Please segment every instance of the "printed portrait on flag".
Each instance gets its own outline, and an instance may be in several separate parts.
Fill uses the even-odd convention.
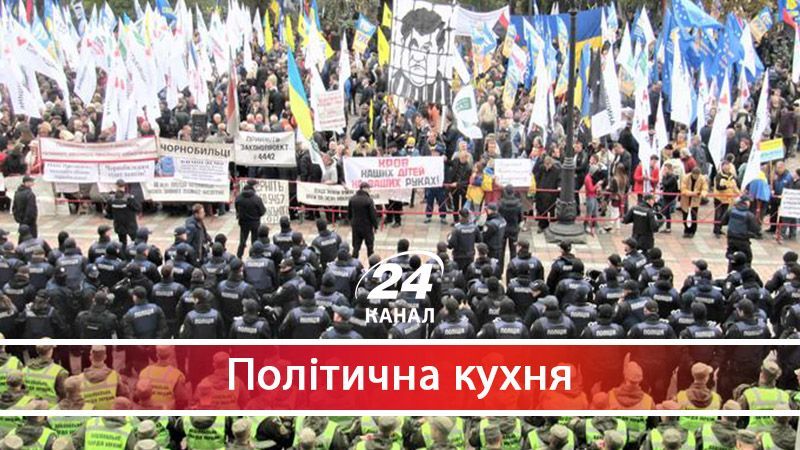
[[[444,104],[450,104],[452,94],[451,89],[452,67],[451,56],[454,45],[454,33],[452,23],[455,5],[441,5],[419,0],[413,1],[395,2],[390,48],[389,81],[389,92],[411,100]]]

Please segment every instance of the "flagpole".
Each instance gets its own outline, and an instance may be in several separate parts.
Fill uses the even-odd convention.
[[[573,146],[574,138],[574,94],[576,82],[575,68],[576,64],[576,20],[577,12],[574,2],[569,11],[570,20],[569,37],[569,44],[567,104],[565,131],[566,135],[566,144],[564,150],[564,158],[561,167],[561,187],[560,196],[556,205],[557,222],[552,224],[547,228],[545,236],[547,242],[560,242],[585,243],[584,227],[575,220],[578,212],[575,197],[575,155]]]

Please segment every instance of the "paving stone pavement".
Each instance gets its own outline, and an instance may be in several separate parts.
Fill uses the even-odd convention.
[[[724,236],[719,240],[713,236],[710,224],[701,224],[694,239],[682,238],[682,224],[673,224],[673,232],[669,234],[658,233],[655,244],[662,249],[666,265],[672,269],[678,283],[693,271],[692,261],[701,257],[707,261],[715,277],[722,276],[728,268],[725,256],[726,242]],[[438,241],[445,240],[452,227],[440,223],[435,215],[433,223],[425,224],[422,214],[403,217],[403,225],[398,228],[385,227],[377,232],[375,246],[376,252],[383,256],[388,256],[395,252],[397,239],[408,238],[414,250],[434,250]],[[39,234],[53,245],[57,242],[57,234],[64,229],[77,240],[79,246],[85,251],[96,238],[96,229],[102,223],[111,223],[98,214],[39,217]],[[620,231],[588,237],[586,245],[576,245],[574,251],[585,263],[587,270],[604,267],[609,254],[623,252],[622,240],[629,235],[629,226],[623,226]],[[782,254],[789,249],[800,252],[800,244],[796,241],[777,243],[773,237],[753,241],[753,266],[763,277],[769,277],[782,263]],[[151,242],[163,249],[172,244],[172,230],[183,223],[186,218],[160,213],[141,216],[138,223],[152,230]],[[220,217],[207,217],[207,228],[212,235],[223,232],[228,238],[228,251],[235,251],[238,244],[239,228],[233,212]],[[535,256],[539,257],[547,268],[559,253],[558,245],[546,243],[544,235],[529,231],[520,233],[520,238],[527,238],[531,244],[531,249]],[[294,221],[292,227],[304,234],[308,243],[317,234],[314,221]],[[0,227],[16,234],[17,226],[9,213],[0,213]],[[351,241],[349,226],[337,223],[332,226],[345,240]],[[709,216],[711,205],[701,209],[700,218]],[[366,262],[366,252],[362,248],[361,259]],[[406,211],[421,211],[420,205]],[[271,234],[278,226],[270,224]]]

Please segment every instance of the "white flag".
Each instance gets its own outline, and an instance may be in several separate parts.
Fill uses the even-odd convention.
[[[752,148],[747,163],[741,186],[743,188],[759,175],[760,169],[760,152],[757,150],[763,134],[770,122],[768,109],[769,105],[768,99],[769,93],[768,70],[763,73],[763,80],[759,98],[753,130],[751,138],[752,144]]]
[[[650,102],[648,86],[646,82],[637,82],[635,85],[635,105],[633,119],[631,127],[632,134],[638,143],[638,156],[640,161],[649,161],[649,157],[654,152],[650,142],[649,127]],[[643,163],[643,168],[647,165]]]
[[[635,29],[639,29],[643,36],[645,41],[645,48],[652,42],[656,40],[656,38],[646,10],[643,6],[642,8],[636,24]]]
[[[594,110],[591,119],[591,125],[592,137],[596,139],[612,133],[620,129],[623,124],[621,113],[622,108],[621,103],[621,96],[613,56],[609,54],[603,57],[602,66],[602,81],[600,97],[600,101],[597,105],[593,105]]]
[[[706,122],[707,105],[710,98],[708,84],[703,65],[701,66],[697,84],[698,88],[696,108],[697,126],[697,130],[701,130],[705,126]]]
[[[537,58],[535,71],[536,77],[536,89],[532,113],[531,114],[530,123],[537,125],[546,132],[550,124],[550,118],[552,113],[549,109],[549,105],[548,98],[550,94],[552,84],[550,78],[550,74],[545,65],[544,58],[544,52],[539,52]]]
[[[659,101],[656,114],[654,142],[654,150],[658,155],[669,143],[669,139],[667,131],[663,112],[662,97],[659,96]]]
[[[742,27],[742,34],[740,38],[740,42],[744,50],[744,56],[742,64],[752,76],[756,74],[756,59],[757,57],[752,38],[749,26],[746,25]]]
[[[351,64],[348,47],[347,39],[345,33],[342,34],[339,62],[339,90],[344,90],[346,80],[351,77]]]
[[[482,139],[482,133],[478,125],[478,116],[476,103],[474,89],[471,85],[465,85],[459,91],[453,99],[452,108],[456,126],[459,131],[464,135],[472,139]]]
[[[800,82],[800,27],[795,29],[795,37],[793,50],[792,73],[792,82],[796,83]]]
[[[75,81],[74,94],[80,98],[85,105],[90,103],[97,86],[96,67],[93,59],[85,44],[88,40],[84,38],[81,48],[79,64],[77,68]]]
[[[616,60],[618,65],[630,74],[633,74],[633,61],[632,44],[628,25],[626,22],[622,39],[620,43],[620,48]]]
[[[675,122],[683,124],[689,127],[691,123],[692,105],[687,99],[691,98],[691,81],[689,73],[685,66],[676,37],[673,43],[673,55],[671,79],[672,79],[672,86],[670,100],[672,107],[671,119]]]
[[[731,103],[729,83],[729,79],[726,73],[719,95],[717,106],[717,111],[713,123],[708,145],[709,151],[716,166],[719,167],[724,157],[727,141],[726,130],[731,120]]]

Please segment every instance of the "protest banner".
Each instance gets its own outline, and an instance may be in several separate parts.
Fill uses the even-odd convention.
[[[190,183],[171,177],[160,178],[156,177],[152,181],[142,185],[143,193],[145,199],[157,202],[230,202],[230,188],[228,184],[224,185],[208,185],[204,184]]]
[[[344,168],[346,184],[353,189],[358,189],[361,183],[365,182],[369,184],[372,190],[435,187],[441,187],[444,181],[443,157],[344,157]]]
[[[800,219],[800,189],[784,189],[781,196],[781,201],[779,211],[779,216],[782,217]]]
[[[510,185],[516,187],[529,187],[531,182],[532,172],[532,160],[525,158],[523,159],[495,159],[494,173],[499,184],[504,185]]]
[[[110,143],[87,144],[41,137],[39,144],[44,165],[44,180],[49,182],[80,183],[113,183],[120,179],[130,182],[144,182],[152,180],[154,176],[154,162],[157,157],[155,138],[149,137]]]
[[[46,162],[52,161],[78,163],[112,163],[148,160],[154,160],[158,157],[155,137],[146,137],[117,142],[88,144],[48,138],[40,138],[40,147],[42,160]]]
[[[773,140],[762,141],[759,143],[760,163],[764,163],[782,159],[784,158],[785,152],[782,138],[772,139]]]
[[[177,179],[191,183],[195,183],[211,185],[224,185],[229,183],[228,165],[231,159],[232,145],[224,143],[206,143],[192,142],[164,139],[158,139],[158,146],[159,161],[156,171],[156,176],[163,177],[173,176]]]
[[[240,132],[235,142],[235,162],[240,165],[264,167],[296,167],[295,146],[294,132],[266,133]]]
[[[288,180],[264,179],[253,179],[257,183],[253,186],[257,196],[261,198],[266,209],[266,213],[262,218],[262,223],[273,224],[278,224],[282,216],[288,216],[290,199]],[[248,180],[241,180],[239,186],[240,191]]]
[[[330,185],[321,183],[301,182],[297,182],[297,196],[298,202],[308,205],[319,206],[347,206],[351,197],[355,194],[355,190],[339,184]],[[370,195],[376,205],[385,205],[391,200],[405,202],[410,202],[411,193],[411,189],[399,189],[397,190],[380,190],[371,192]]]
[[[316,98],[316,108],[314,111],[314,126],[316,131],[328,131],[341,132],[346,126],[344,95],[342,90],[337,89],[330,91],[325,91],[318,94]]]

